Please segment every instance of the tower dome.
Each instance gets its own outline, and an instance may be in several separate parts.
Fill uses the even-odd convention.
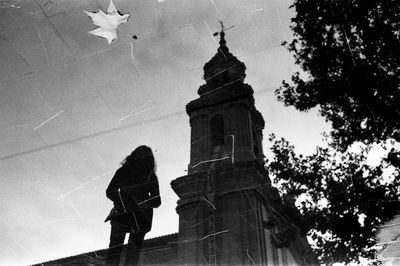
[[[200,96],[210,92],[221,87],[225,87],[238,82],[243,83],[245,76],[245,70],[246,68],[244,63],[240,61],[233,55],[229,52],[229,48],[226,46],[225,33],[223,27],[220,33],[220,39],[219,43],[220,45],[217,52],[211,60],[204,65],[204,79],[207,83],[199,88],[198,92]]]

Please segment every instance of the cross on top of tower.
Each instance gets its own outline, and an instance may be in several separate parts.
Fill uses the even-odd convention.
[[[228,52],[229,50],[227,46],[226,47],[225,32],[226,31],[234,27],[235,26],[230,26],[230,27],[226,29],[222,21],[219,21],[221,27],[221,31],[219,32],[215,32],[213,36],[220,35],[220,39],[219,44],[220,44],[219,51],[223,53],[224,52]]]
[[[225,28],[222,21],[220,21],[221,28],[220,35],[220,40],[219,45],[220,43],[220,48],[224,46],[226,47],[226,41],[224,37],[225,35]]]

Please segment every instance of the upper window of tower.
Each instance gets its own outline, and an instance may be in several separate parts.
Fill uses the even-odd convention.
[[[217,146],[224,145],[225,140],[224,139],[224,122],[223,115],[219,114],[217,114],[212,117],[210,121],[210,128],[211,142],[212,148],[213,148]]]

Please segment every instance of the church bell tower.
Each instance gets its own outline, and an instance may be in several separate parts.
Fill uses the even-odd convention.
[[[218,51],[212,59],[204,65],[204,84],[198,90],[199,97],[187,104],[186,109],[190,119],[191,132],[190,161],[188,168],[188,175],[176,179],[171,182],[172,187],[179,197],[177,211],[179,218],[178,264],[184,265],[265,265],[307,264],[303,256],[306,243],[299,235],[298,229],[288,221],[279,205],[281,201],[277,192],[271,186],[270,180],[264,166],[264,158],[262,146],[262,131],[265,125],[262,115],[255,107],[252,87],[244,82],[246,65],[231,54],[226,44],[224,28],[222,26]]]

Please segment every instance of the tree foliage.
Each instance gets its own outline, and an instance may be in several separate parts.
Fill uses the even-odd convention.
[[[323,263],[359,261],[359,256],[373,259],[375,255],[376,233],[379,225],[393,218],[393,214],[400,211],[399,197],[400,193],[400,178],[398,170],[391,174],[391,178],[382,174],[390,162],[386,161],[375,167],[370,166],[366,162],[368,147],[362,148],[360,152],[352,152],[348,151],[343,153],[330,148],[318,148],[315,154],[305,157],[295,154],[293,147],[285,139],[277,140],[273,137],[273,144],[272,149],[274,157],[268,168],[284,197],[297,199],[297,204],[301,214],[301,220],[296,223],[315,241],[314,250]]]
[[[356,141],[370,143],[384,140],[389,138],[400,142],[400,10],[400,1],[394,0],[295,0],[291,7],[295,9],[296,14],[292,21],[291,28],[294,34],[294,38],[290,43],[286,43],[287,48],[294,54],[297,64],[301,66],[305,74],[295,73],[292,77],[292,84],[285,82],[276,92],[279,100],[302,111],[318,106],[321,115],[333,125],[331,135],[336,145],[344,149]]]
[[[366,164],[366,155],[370,147],[375,144],[400,143],[400,0],[294,0],[291,7],[296,11],[291,26],[294,36],[291,41],[283,43],[293,55],[302,72],[293,73],[291,82],[283,82],[282,86],[275,92],[279,100],[288,106],[293,106],[300,111],[306,111],[315,107],[331,126],[329,148],[318,148],[315,154],[307,157],[296,155],[291,145],[285,140],[277,140],[273,138],[274,143],[272,147],[274,159],[267,167],[277,182],[277,186],[285,197],[291,197],[301,203],[299,207],[302,217],[301,226],[315,241],[314,248],[323,263],[357,261],[360,256],[370,258],[374,257],[375,236],[379,225],[389,220],[400,211],[399,190],[400,152],[394,149],[390,150],[386,158],[376,168]],[[385,177],[384,170],[392,166],[393,174],[392,178]],[[362,144],[359,152],[351,152],[349,148]]]

